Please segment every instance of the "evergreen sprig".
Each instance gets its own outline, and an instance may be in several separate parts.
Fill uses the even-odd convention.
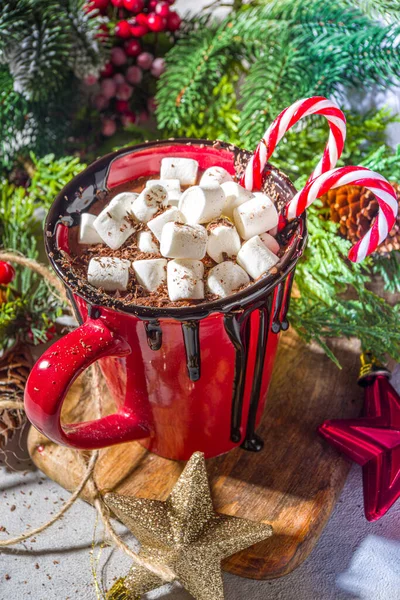
[[[100,44],[97,36],[102,17],[93,13],[87,14],[84,10],[84,0],[14,0],[0,3],[0,125],[2,133],[0,143],[0,168],[10,168],[17,153],[29,149],[41,155],[51,152],[62,153],[72,115],[80,99],[79,79],[91,74],[97,74],[103,65],[105,58],[104,46]]]
[[[61,188],[85,167],[76,158],[67,157],[57,160],[52,154],[39,159],[31,153],[30,171],[32,176],[28,188],[12,185],[4,179],[0,180],[0,248],[17,251],[30,258],[37,259],[42,249],[42,220],[44,209],[48,207]],[[17,336],[23,339],[31,338],[34,343],[45,341],[48,328],[62,312],[62,306],[50,292],[47,283],[39,276],[28,269],[17,267],[15,280],[6,288],[6,302],[0,305],[0,353]]]
[[[201,128],[204,132],[208,126],[213,133],[212,113],[208,118],[207,111],[212,97],[221,79],[240,69],[243,75],[234,90],[235,101],[240,109],[239,137],[242,145],[253,148],[273,118],[285,107],[303,95],[323,94],[341,97],[344,87],[373,84],[382,86],[393,85],[400,80],[398,65],[400,60],[399,23],[384,24],[359,8],[356,2],[337,0],[327,3],[316,0],[273,0],[265,5],[244,5],[220,22],[208,16],[202,19],[201,27],[195,18],[188,22],[177,43],[167,56],[167,68],[159,82],[157,97],[158,104],[157,117],[160,128],[171,134],[189,127],[200,127],[199,115],[203,115]],[[228,121],[225,128],[227,138],[231,132]]]
[[[368,259],[361,264],[350,263],[346,257],[351,244],[337,235],[338,225],[322,217],[319,203],[317,201],[308,211],[308,226],[310,239],[303,258],[299,263],[296,270],[295,284],[298,292],[291,299],[290,312],[291,324],[306,342],[315,341],[321,346],[334,362],[339,363],[326,342],[327,337],[356,337],[360,340],[363,350],[372,350],[382,361],[387,353],[396,360],[400,360],[400,331],[398,327],[398,319],[400,315],[400,305],[392,307],[383,299],[368,289],[370,283],[372,260]]]

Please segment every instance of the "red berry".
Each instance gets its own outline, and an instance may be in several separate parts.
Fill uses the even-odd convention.
[[[124,44],[125,51],[128,56],[136,57],[137,56],[141,53],[142,47],[141,49],[141,44],[136,39],[132,39]]]
[[[116,24],[115,31],[115,36],[123,38],[127,38],[131,37],[131,32],[129,23],[125,20],[121,20]]]
[[[110,99],[114,97],[116,93],[117,87],[117,86],[114,80],[110,78],[106,78],[101,81],[100,89],[101,87],[101,93],[105,98]]]
[[[46,336],[47,341],[49,341],[53,339],[55,334],[56,334],[56,326],[53,324],[47,329]]]
[[[106,78],[111,76],[114,72],[114,68],[111,62],[107,62],[104,66],[104,67],[100,74],[101,74],[101,76]]]
[[[129,20],[131,31],[132,36],[137,38],[142,37],[148,33],[147,20],[147,16],[146,18],[146,24],[140,23],[139,22],[137,18],[133,18]]]
[[[127,113],[129,110],[129,105],[127,101],[123,100],[117,100],[115,103],[115,107],[118,113]]]
[[[169,31],[173,32],[179,29],[179,28],[181,24],[181,19],[179,15],[175,12],[171,10],[167,18],[167,27]]]
[[[171,5],[174,4],[175,0],[166,0],[170,6]]]
[[[142,71],[138,66],[134,65],[133,65],[129,67],[128,68],[126,72],[126,80],[130,83],[135,85],[140,83],[142,80],[143,74],[142,76]]]
[[[151,73],[154,77],[158,78],[165,70],[165,62],[164,58],[158,57],[153,62],[151,68]]]
[[[151,53],[147,52],[142,52],[137,58],[137,65],[141,68],[146,70],[151,68],[154,58],[154,57]]]
[[[142,0],[123,0],[124,7],[129,11],[134,13],[135,14],[139,13],[143,10],[144,6],[144,1]]]
[[[118,85],[117,89],[116,98],[119,100],[128,100],[132,95],[133,89],[130,85],[126,83],[121,83],[123,84]]]
[[[140,112],[138,118],[139,122],[143,123],[148,121],[149,117],[148,113],[144,110]]]
[[[154,32],[160,32],[165,30],[167,26],[167,19],[155,13],[150,13],[147,20],[149,29]]]
[[[140,14],[136,15],[135,19],[138,24],[147,26],[147,14],[143,13],[138,13]]]
[[[91,0],[91,2],[90,3],[93,8],[96,8],[100,10],[106,9],[109,3],[109,0]]]
[[[123,65],[127,62],[127,58],[125,53],[123,49],[119,47],[113,47],[111,51],[111,61],[114,65],[119,66]]]
[[[163,17],[167,17],[170,11],[168,2],[164,1],[160,1],[162,2],[158,2],[155,8],[155,13]]]
[[[149,0],[148,4],[148,8],[149,12],[154,11],[156,6],[158,2],[158,0]]]
[[[111,0],[111,3],[116,7],[122,7],[123,5],[123,0]]]
[[[121,73],[116,73],[113,77],[113,81],[114,81],[116,85],[118,85],[122,83],[125,83],[125,78],[123,74]]]
[[[115,133],[116,129],[116,124],[114,120],[110,119],[106,119],[103,121],[102,130],[102,134],[107,137],[111,136]]]
[[[136,119],[136,116],[134,112],[130,111],[129,111],[121,116],[121,121],[123,125],[123,126],[127,126],[127,125],[135,123]]]
[[[109,103],[109,99],[104,96],[105,95],[99,94],[94,97],[93,102],[94,105],[99,112],[103,111],[104,110],[108,107]]]
[[[15,271],[13,267],[10,263],[2,261],[0,261],[0,285],[7,285],[11,282],[12,282],[15,276]]]

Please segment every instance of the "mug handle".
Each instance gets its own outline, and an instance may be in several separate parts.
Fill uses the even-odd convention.
[[[96,449],[115,444],[144,438],[150,435],[148,424],[144,423],[124,405],[116,413],[91,421],[61,425],[61,411],[64,399],[73,381],[87,368],[98,359],[108,356],[123,357],[130,353],[131,349],[128,343],[109,329],[101,320],[88,319],[85,323],[59,340],[46,350],[34,366],[28,378],[25,390],[25,410],[30,421],[41,432],[56,443],[86,450]]]

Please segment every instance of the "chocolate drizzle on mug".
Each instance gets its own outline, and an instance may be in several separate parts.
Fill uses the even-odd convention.
[[[74,295],[79,296],[89,305],[89,317],[99,319],[104,307],[129,314],[143,321],[149,347],[156,352],[163,346],[162,318],[173,319],[181,323],[188,375],[192,382],[199,381],[201,374],[200,321],[215,313],[223,314],[225,330],[235,349],[235,364],[232,388],[231,423],[231,440],[237,444],[242,438],[243,404],[250,343],[250,332],[257,336],[255,360],[249,407],[242,448],[252,451],[262,450],[263,442],[255,433],[269,333],[288,329],[287,314],[296,263],[305,246],[307,235],[305,216],[291,222],[278,236],[278,241],[286,248],[277,273],[260,279],[251,286],[230,297],[186,307],[154,307],[126,304],[119,298],[100,294],[88,284],[66,269],[65,250],[58,245],[58,227],[74,227],[79,223],[80,215],[107,193],[107,178],[113,161],[126,155],[153,147],[171,144],[171,140],[163,142],[152,142],[125,149],[101,159],[86,169],[79,177],[81,186],[77,192],[75,179],[63,189],[54,202],[47,217],[45,242],[48,255],[53,267],[65,283],[69,297],[79,317]],[[276,202],[279,209],[297,192],[289,179],[272,165],[268,165],[265,186],[266,193],[276,192]],[[221,141],[219,148],[233,154],[239,176],[251,155]],[[201,140],[175,140],[174,144],[212,146],[212,142]],[[259,327],[251,327],[252,313],[259,312]]]
[[[254,370],[252,387],[250,399],[249,411],[247,419],[245,438],[242,444],[242,448],[251,451],[259,451],[263,448],[264,442],[255,432],[257,414],[260,400],[261,389],[267,346],[270,320],[272,295],[269,295],[264,305],[259,308],[259,325],[257,347]]]
[[[234,312],[230,312],[225,315],[224,320],[225,329],[235,349],[235,362],[232,397],[231,422],[231,440],[236,443],[240,442],[241,436],[241,427],[243,403],[246,375],[246,370],[248,358],[248,352],[250,340],[250,317],[253,310],[253,306],[241,313]]]
[[[285,291],[281,316],[281,329],[285,332],[289,327],[289,322],[287,318],[287,315],[289,308],[291,293],[292,288],[294,279],[294,270],[289,273],[287,277],[285,285]]]
[[[154,320],[145,321],[145,329],[147,337],[147,341],[149,346],[152,350],[157,351],[161,349],[162,343],[162,330],[158,319],[152,319]]]
[[[182,327],[183,337],[187,362],[187,367],[188,375],[191,381],[197,381],[200,379],[201,371],[200,343],[199,338],[199,320],[190,320],[192,321],[183,322]]]

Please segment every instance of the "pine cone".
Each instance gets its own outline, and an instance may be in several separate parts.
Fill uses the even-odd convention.
[[[327,194],[322,197],[325,206],[330,209],[330,216],[332,220],[340,225],[340,233],[354,244],[362,238],[370,228],[378,212],[379,206],[374,194],[366,188],[352,185],[346,185],[335,189],[329,190]],[[377,252],[385,254],[394,250],[400,250],[400,213],[386,240],[378,247]],[[400,206],[400,184],[391,182],[396,192]]]
[[[1,403],[5,401],[19,402],[23,402],[23,397],[25,384],[33,363],[30,353],[22,344],[17,344],[4,355],[0,360],[0,449],[4,447],[17,430],[21,428],[26,419],[24,410],[17,408],[15,409],[1,408]]]

